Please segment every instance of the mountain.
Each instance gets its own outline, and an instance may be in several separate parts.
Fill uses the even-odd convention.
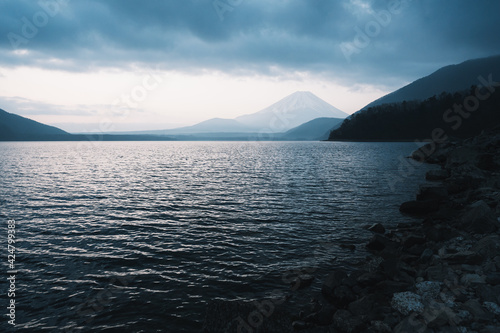
[[[37,140],[46,138],[50,138],[69,135],[67,132],[55,127],[46,125],[24,117],[4,111],[5,110],[0,109],[0,140],[28,140],[32,139]]]
[[[333,118],[321,117],[322,118],[317,118],[291,129],[284,133],[281,138],[285,140],[325,140],[329,138],[330,132],[334,129],[338,128],[344,119],[337,118]]]
[[[295,92],[274,104],[256,113],[241,116],[234,118],[238,122],[249,127],[257,128],[259,132],[277,133],[286,131],[307,122],[320,117],[325,117],[346,118],[348,115],[316,96],[310,92]]]
[[[336,141],[404,141],[425,140],[440,141],[450,137],[466,139],[477,135],[483,131],[492,129],[500,124],[500,89],[488,88],[481,88],[482,100],[475,96],[478,90],[473,87],[468,90],[452,93],[444,93],[422,101],[413,101],[378,105],[356,113],[344,121],[339,128],[331,132],[329,140]]]
[[[159,131],[152,131],[149,133],[164,134],[182,134],[205,133],[241,133],[256,132],[257,129],[247,126],[233,119],[214,118],[202,122],[192,126],[183,127],[174,129]]]
[[[490,128],[500,123],[500,115],[497,111],[500,107],[500,89],[498,89],[500,78],[500,55],[486,58],[470,60],[457,65],[447,66],[435,72],[375,101],[346,119],[337,130],[333,130],[328,140],[369,141],[412,141],[416,139],[431,139],[436,131],[443,131],[445,136],[465,138],[479,134],[482,130]]]
[[[133,132],[127,132],[126,134],[172,135],[184,139],[196,140],[200,138],[221,138],[227,140],[233,138],[237,140],[244,138],[251,140],[261,137],[264,132],[273,136],[263,136],[267,138],[273,137],[278,139],[281,135],[275,135],[287,131],[317,118],[346,118],[348,115],[324,101],[310,92],[295,92],[267,108],[255,113],[241,116],[231,119],[213,118],[191,126],[165,130]],[[304,139],[312,140],[314,135],[314,140],[320,137],[333,127],[326,121],[322,128],[319,121],[310,125],[306,131],[311,131],[307,135],[305,131],[299,136]],[[299,137],[290,133],[289,140],[294,140]]]
[[[424,100],[433,96],[441,94],[443,92],[455,92],[467,90],[473,85],[483,84],[478,77],[482,77],[487,81],[491,74],[492,81],[500,81],[500,55],[490,57],[471,60],[455,65],[446,66],[429,75],[424,77],[369,104],[362,109],[384,104],[416,100]]]
[[[5,111],[0,108],[0,141],[169,141],[174,139],[166,136],[146,135],[130,135],[86,134],[78,135],[70,134],[58,128],[40,123],[30,119],[14,114]]]

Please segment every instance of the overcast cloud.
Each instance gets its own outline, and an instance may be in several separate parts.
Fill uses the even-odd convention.
[[[230,118],[259,111],[295,91],[310,91],[334,106],[348,113],[353,113],[376,99],[442,67],[472,59],[500,54],[500,0],[150,0],[0,0],[0,108],[71,131],[100,131],[99,123],[110,120],[116,130],[160,129],[192,124],[215,117]],[[144,86],[145,80],[152,72],[157,79]]]
[[[374,14],[389,10],[395,1],[329,0],[231,0],[172,0],[168,1],[96,0],[17,0],[0,2],[0,66],[33,66],[45,68],[60,68],[70,71],[86,71],[106,67],[129,68],[133,66],[146,66],[187,71],[210,69],[233,73],[252,73],[265,74],[274,71],[306,71],[332,77],[349,82],[376,84],[389,79],[400,81],[411,80],[447,64],[500,53],[500,1],[490,0],[477,1],[467,0],[402,0],[389,19],[377,21]],[[358,43],[358,53],[352,53],[348,62],[340,45],[351,46],[357,34],[356,27],[363,31],[370,29],[369,43]]]

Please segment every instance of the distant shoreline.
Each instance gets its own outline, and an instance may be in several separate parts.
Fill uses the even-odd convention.
[[[306,140],[308,139],[300,140],[301,139],[293,140],[278,137],[273,139],[261,139],[254,137],[219,137],[215,138],[213,137],[191,136],[169,136],[147,135],[128,135],[98,134],[72,134],[68,135],[47,136],[39,137],[9,138],[0,138],[0,142],[80,142],[84,141],[95,142],[153,142],[172,141],[181,142],[212,141],[216,142],[220,141],[249,142],[330,142],[383,143],[408,142],[414,142],[414,140]]]

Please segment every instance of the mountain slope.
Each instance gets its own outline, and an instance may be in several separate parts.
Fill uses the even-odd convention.
[[[14,114],[5,111],[0,108],[0,141],[169,141],[174,139],[166,136],[146,135],[110,135],[98,133],[93,133],[76,135],[70,134],[58,128],[40,123],[30,119]]]
[[[482,76],[486,81],[491,74],[493,81],[500,81],[500,56],[491,56],[493,57],[483,58],[466,61],[460,64],[447,66],[440,69],[435,72],[385,96],[367,105],[364,109],[375,106],[384,104],[416,100],[424,100],[433,96],[441,94],[443,92],[454,92],[467,90],[473,85],[478,85],[483,83],[477,77]]]
[[[324,140],[328,139],[331,130],[335,129],[345,120],[338,118],[332,118],[320,117],[322,118],[317,118],[305,123],[286,132],[282,135],[282,139],[289,140]]]
[[[151,131],[152,134],[154,132],[164,134],[181,134],[204,133],[242,133],[255,132],[257,129],[242,124],[235,120],[231,119],[213,118],[194,125],[190,126],[167,130],[161,131]]]
[[[489,130],[500,124],[500,88],[494,91],[472,109],[465,102],[470,101],[476,88],[467,91],[442,94],[438,97],[432,97],[426,100],[387,104],[372,107],[356,113],[344,121],[339,128],[331,132],[329,140],[336,141],[399,141],[432,140],[436,141],[445,140],[449,137],[462,138],[468,138],[479,134],[484,130]],[[483,88],[481,93],[486,94],[487,89]]]
[[[478,134],[481,130],[490,128],[500,123],[500,115],[498,111],[500,107],[500,91],[499,87],[500,75],[500,55],[492,57],[472,60],[456,65],[444,67],[437,71],[371,103],[366,107],[347,118],[338,129],[332,131],[329,140],[365,141],[403,141],[419,139],[431,139],[435,130],[444,131],[445,136],[466,138]]]
[[[127,132],[127,134],[173,135],[201,135],[205,138],[207,134],[215,134],[227,138],[227,134],[231,133],[233,137],[241,137],[241,134],[250,133],[265,133],[274,134],[283,133],[298,126],[317,118],[346,118],[348,115],[324,101],[310,92],[295,92],[274,104],[258,112],[237,117],[234,119],[229,119],[213,118],[191,126],[177,128],[173,129],[135,132]],[[320,136],[325,133],[319,133]]]
[[[256,128],[260,131],[275,133],[284,132],[319,117],[327,117],[344,118],[349,115],[345,113],[319,98],[310,92],[295,92],[274,104],[256,113],[240,116],[234,119],[240,123],[250,127]]]
[[[70,135],[68,133],[58,128],[40,123],[30,119],[4,111],[5,110],[0,109],[0,140],[13,140],[36,139],[42,139],[46,137]]]

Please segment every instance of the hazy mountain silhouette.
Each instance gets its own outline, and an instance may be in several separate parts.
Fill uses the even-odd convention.
[[[40,123],[30,119],[14,114],[5,111],[0,108],[0,140],[23,140],[30,139],[37,140],[49,137],[66,136],[70,134],[58,128]]]
[[[291,129],[283,134],[281,138],[287,140],[325,140],[329,138],[330,132],[340,126],[344,119],[338,118],[334,118],[320,117],[322,118],[317,118]]]
[[[243,125],[232,119],[226,119],[214,118],[192,126],[180,128],[173,130],[136,132],[138,134],[128,133],[104,134],[99,133],[73,134],[68,133],[58,128],[40,123],[35,121],[0,109],[0,141],[150,141],[183,140],[193,141],[202,140],[289,140],[320,140],[326,138],[331,129],[339,125],[344,120],[337,118],[318,118],[301,125],[284,133],[260,133],[256,130]]]
[[[241,123],[233,119],[213,118],[202,122],[195,125],[172,129],[168,130],[156,131],[152,131],[149,133],[176,134],[182,134],[205,133],[241,133],[256,132],[257,130],[256,128],[252,128]]]
[[[321,99],[310,92],[295,92],[270,106],[258,112],[241,116],[235,118],[238,122],[250,127],[258,128],[263,131],[274,132],[284,132],[314,119],[321,117],[347,118],[347,114]]]
[[[165,136],[143,135],[120,135],[84,134],[76,135],[68,133],[56,127],[43,124],[27,118],[14,114],[5,111],[0,108],[0,141],[159,141],[172,140],[172,138]]]
[[[364,109],[375,106],[385,104],[416,100],[424,100],[444,92],[455,92],[467,90],[473,85],[484,84],[477,78],[481,76],[487,81],[491,74],[492,81],[500,81],[500,55],[490,57],[471,60],[455,65],[446,66],[427,76],[417,80],[412,83],[368,104]]]
[[[240,139],[245,136],[252,139],[259,137],[259,133],[270,133],[274,136],[265,136],[268,138],[278,139],[281,135],[278,135],[312,120],[319,118],[346,118],[348,115],[316,96],[310,92],[295,92],[274,104],[258,112],[237,117],[234,119],[213,118],[194,125],[172,129],[134,132],[126,132],[122,134],[132,134],[175,135],[179,137],[195,139],[208,137],[229,139],[232,137]],[[320,120],[317,123],[311,124],[309,130],[313,131],[305,137],[310,138],[315,130],[313,127],[320,126]],[[319,133],[317,137],[321,136],[332,127],[330,127]],[[318,131],[324,129],[324,127],[316,129]],[[326,124],[323,126],[330,126]]]

